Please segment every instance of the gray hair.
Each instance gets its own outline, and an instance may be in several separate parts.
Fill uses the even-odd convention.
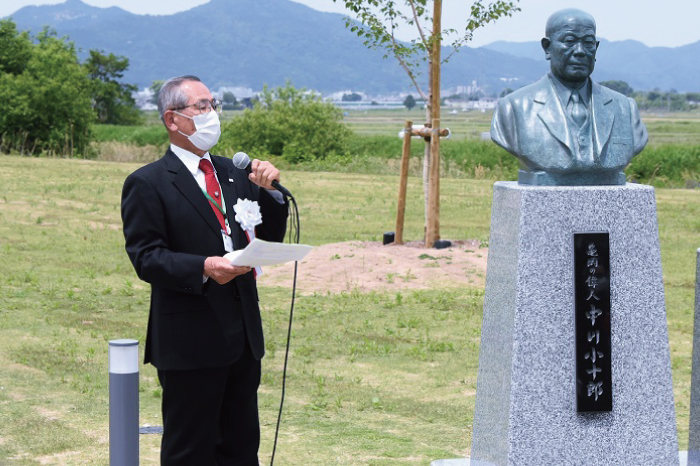
[[[188,103],[188,97],[185,92],[181,89],[181,85],[185,82],[193,81],[200,82],[202,81],[196,76],[188,75],[170,78],[164,82],[158,94],[158,109],[161,121],[164,121],[163,117],[165,111],[173,109],[185,107]]]

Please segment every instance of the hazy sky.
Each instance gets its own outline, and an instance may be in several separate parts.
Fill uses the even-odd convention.
[[[480,46],[497,40],[522,41],[538,40],[543,36],[546,19],[552,12],[562,8],[573,7],[581,8],[593,15],[598,23],[598,36],[611,40],[633,39],[644,43],[649,46],[678,46],[700,41],[700,0],[595,0],[521,0],[519,4],[522,10],[510,18],[506,18],[477,31],[470,46]],[[82,0],[91,5],[100,7],[117,6],[136,14],[170,14],[189,9],[209,0]],[[443,21],[445,26],[458,29],[464,25],[472,0],[443,0]],[[8,16],[23,6],[56,3],[62,3],[62,0],[0,0],[0,17]],[[335,3],[331,0],[292,0],[322,11],[345,13],[342,0]],[[404,34],[404,40],[412,38]]]

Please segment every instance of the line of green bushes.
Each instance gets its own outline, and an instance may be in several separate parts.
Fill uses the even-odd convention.
[[[667,144],[656,146],[647,146],[644,151],[634,158],[626,170],[628,180],[660,187],[675,187],[700,188],[700,146],[687,144]]]
[[[363,173],[398,174],[402,148],[402,140],[389,136],[367,136],[352,134],[345,142],[345,150],[311,160],[290,161],[279,155],[271,154],[277,164],[287,169],[310,171],[333,171]],[[648,145],[643,152],[633,159],[626,172],[630,181],[662,187],[680,187],[695,188],[700,187],[700,146],[687,144]],[[442,141],[441,148],[442,172],[444,176],[453,177],[512,180],[517,179],[518,160],[491,142],[470,139]],[[167,134],[161,125],[140,127],[109,125],[94,125],[93,130],[95,142],[117,142],[139,146],[156,146],[163,152],[168,142]],[[420,161],[423,155],[424,145],[422,140],[415,139],[411,147],[411,175],[419,175],[421,168]],[[224,139],[212,152],[230,155],[243,149]],[[266,155],[257,150],[255,156],[262,157]]]
[[[700,146],[688,144],[648,145],[641,154],[635,157],[625,171],[629,181],[661,187],[684,188],[700,188]],[[517,180],[518,162],[516,158],[491,142],[471,139],[442,141],[441,146],[442,173],[446,176],[484,179]],[[364,136],[354,135],[349,142],[349,153],[353,155],[344,160],[333,159],[317,161],[299,168],[306,170],[322,170],[345,171],[345,166],[354,172],[377,172],[379,164],[388,167],[383,173],[396,173],[402,149],[402,140],[387,136]],[[412,143],[411,154],[412,159],[420,159],[423,155],[424,144],[420,139]]]

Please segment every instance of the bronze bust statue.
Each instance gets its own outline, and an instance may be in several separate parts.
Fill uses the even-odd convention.
[[[634,156],[642,151],[648,140],[648,135],[634,100],[593,82],[589,77],[593,71],[596,53],[599,43],[596,38],[596,23],[591,15],[576,9],[566,9],[554,13],[547,21],[546,36],[540,41],[546,57],[551,63],[551,72],[535,83],[524,87],[500,99],[494,113],[491,128],[491,139],[521,161],[518,180],[521,185],[620,185],[626,182],[623,170]]]

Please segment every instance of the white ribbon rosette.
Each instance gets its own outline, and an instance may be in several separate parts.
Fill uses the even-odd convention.
[[[240,225],[243,230],[247,232],[254,231],[255,227],[256,226],[262,223],[262,217],[260,212],[260,208],[257,201],[251,201],[247,199],[241,199],[239,198],[234,206],[235,215],[235,219]]]
[[[257,201],[251,201],[247,199],[241,199],[239,198],[234,206],[235,216],[235,220],[245,232],[249,242],[252,242],[255,237],[255,227],[262,223],[262,217],[259,205]],[[259,267],[255,267],[256,275],[262,274],[262,269]]]

